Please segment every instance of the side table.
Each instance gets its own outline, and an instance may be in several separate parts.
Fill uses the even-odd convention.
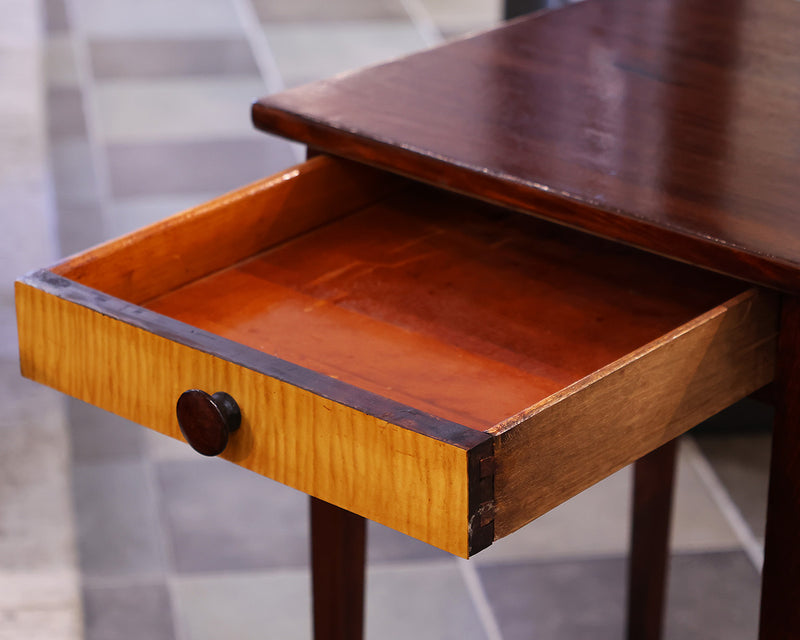
[[[800,636],[798,528],[798,310],[800,231],[796,111],[800,73],[790,36],[800,27],[800,6],[792,0],[714,2],[595,0],[505,26],[404,59],[263,99],[253,106],[254,124],[328,154],[21,279],[16,286],[23,374],[282,482],[312,495],[318,638],[359,636],[360,598],[341,599],[363,571],[363,517],[373,519],[467,558],[613,472],[638,459],[633,578],[648,584],[643,602],[632,601],[631,637],[657,638],[667,518],[672,464],[671,440],[692,426],[775,379],[777,407],[762,605],[761,638]],[[642,561],[655,552],[658,560],[649,572]]]

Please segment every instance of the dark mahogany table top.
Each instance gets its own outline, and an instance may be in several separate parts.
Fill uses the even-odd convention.
[[[504,27],[392,62],[264,98],[252,107],[257,127],[335,153],[710,268],[789,291],[800,292],[800,3],[796,0],[591,0],[509,24]]]

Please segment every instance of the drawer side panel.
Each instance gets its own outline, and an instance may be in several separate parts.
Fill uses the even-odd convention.
[[[315,227],[369,205],[403,184],[397,177],[346,161],[328,157],[318,157],[279,174],[269,177],[74,256],[53,267],[54,272],[113,296],[138,304],[221,269]]]
[[[528,410],[517,424],[496,427],[496,539],[507,535],[604,478],[770,382],[774,378],[779,304],[778,295],[752,289],[573,385]]]
[[[229,392],[242,408],[243,424],[222,456],[244,467],[461,556],[469,555],[468,450],[424,435],[377,418],[295,386],[149,332],[19,281],[16,285],[21,367],[25,376],[172,437],[182,439],[175,416],[175,402],[182,391],[191,388]]]

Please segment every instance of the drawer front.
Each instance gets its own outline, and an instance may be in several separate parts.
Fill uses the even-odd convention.
[[[402,179],[352,163],[323,156],[71,258],[49,269],[30,275],[15,284],[22,375],[180,440],[175,403],[187,389],[228,392],[240,406],[243,422],[221,456],[277,481],[464,557],[491,542],[491,526],[471,526],[486,490],[477,491],[469,471],[491,446],[491,436],[435,417],[152,312],[141,305],[160,293],[182,286],[356,210],[405,184]]]
[[[314,392],[257,371],[273,363],[259,363],[260,354],[250,354],[254,362],[241,364],[182,343],[164,327],[141,328],[114,317],[125,304],[50,275],[50,283],[32,277],[17,283],[16,293],[22,374],[27,377],[167,435],[181,439],[174,407],[181,392],[193,388],[230,393],[242,410],[242,424],[221,456],[263,475],[466,558],[470,553],[469,519],[470,515],[468,469],[478,444],[491,438],[475,431],[471,441],[447,442],[422,433],[426,416],[416,416],[400,408],[384,420],[323,396],[319,385]],[[329,394],[346,395],[348,390],[329,388]],[[190,329],[197,341],[208,336]],[[308,386],[315,386],[314,375],[309,372]]]

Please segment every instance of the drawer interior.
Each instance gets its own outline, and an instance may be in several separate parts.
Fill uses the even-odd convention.
[[[225,223],[236,237],[267,237],[264,245],[253,244],[236,254],[230,264],[215,264],[219,246],[228,247],[225,225],[197,235],[198,243],[178,270],[173,263],[175,250],[140,251],[137,263],[113,258],[86,270],[86,259],[63,263],[58,272],[169,317],[433,415],[481,431],[512,419],[529,407],[650,342],[747,289],[742,283],[516,213],[411,182],[400,181],[339,213],[326,197],[317,202],[313,225],[275,237],[255,225],[243,230],[233,218]],[[145,278],[141,287],[130,284],[141,270],[162,275],[161,279]],[[263,224],[274,228],[275,221],[264,217]]]
[[[746,284],[356,164],[323,156],[24,277],[16,286],[21,369],[26,376],[178,439],[175,401],[187,388],[229,392],[241,408],[242,424],[221,456],[268,477],[466,558],[767,383],[774,378],[778,309],[778,296]]]

